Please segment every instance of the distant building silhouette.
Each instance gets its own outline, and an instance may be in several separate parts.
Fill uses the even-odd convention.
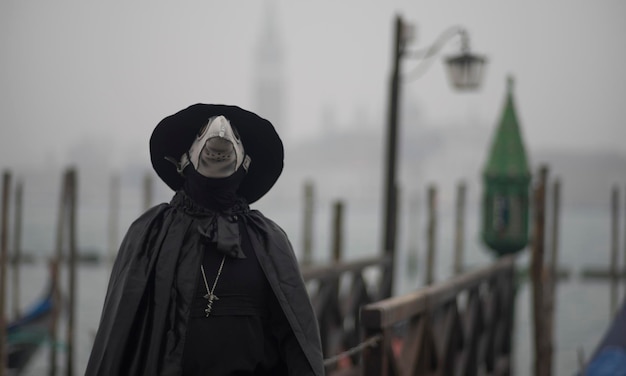
[[[288,130],[285,124],[285,98],[284,53],[277,24],[277,15],[273,1],[267,1],[265,5],[265,15],[256,48],[254,67],[254,74],[255,80],[253,92],[255,106],[254,110],[261,116],[271,121],[281,136],[285,137]]]

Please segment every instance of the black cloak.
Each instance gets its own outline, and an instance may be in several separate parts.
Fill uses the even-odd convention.
[[[184,194],[178,192],[170,204],[160,204],[147,211],[131,225],[122,243],[111,274],[101,320],[86,371],[86,376],[161,375],[173,376],[182,374],[181,364],[187,324],[202,255],[201,241],[204,231],[213,217],[198,212],[186,204]],[[323,358],[317,322],[292,248],[286,235],[280,227],[256,210],[248,210],[240,214],[217,218],[225,223],[243,221],[262,269],[290,326],[283,335],[279,351],[290,375],[303,376],[310,375],[319,376],[324,374]],[[222,231],[221,236],[230,237],[239,235]]]

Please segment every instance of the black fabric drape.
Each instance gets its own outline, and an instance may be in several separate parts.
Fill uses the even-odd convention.
[[[132,224],[123,241],[114,265],[100,323],[86,371],[87,376],[134,375],[182,375],[181,364],[189,311],[199,273],[203,236],[199,230],[209,228],[215,219],[215,212],[194,206],[184,193],[178,192],[170,204],[162,204],[149,210]],[[280,357],[285,360],[290,375],[304,376],[309,375],[319,376],[324,374],[323,360],[317,322],[290,243],[281,228],[255,210],[243,210],[237,213],[222,214],[224,218],[238,215],[246,226],[254,252],[275,296],[279,306],[289,325],[277,330],[280,334]]]

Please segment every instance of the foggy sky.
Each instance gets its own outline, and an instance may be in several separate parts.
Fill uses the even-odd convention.
[[[7,0],[0,2],[0,115],[0,159],[3,169],[35,164],[39,166],[64,164],[81,149],[93,150],[93,159],[111,158],[109,164],[120,165],[128,159],[148,159],[147,141],[158,120],[196,102],[235,104],[254,111],[253,82],[259,37],[267,21],[267,13],[273,14],[285,54],[286,104],[284,138],[293,144],[306,137],[323,135],[325,115],[330,112],[338,125],[357,128],[357,119],[367,119],[363,127],[384,127],[394,15],[400,14],[416,27],[414,48],[424,48],[449,26],[462,25],[469,30],[473,51],[488,55],[489,63],[482,91],[474,94],[455,93],[448,84],[441,63],[435,62],[423,78],[403,84],[403,96],[419,109],[421,127],[468,126],[496,126],[503,100],[507,73],[515,76],[515,97],[526,143],[533,148],[560,148],[582,150],[623,150],[626,86],[625,2],[619,1],[560,1],[540,2],[483,0],[471,1],[286,1],[235,1],[137,2],[29,1]],[[442,56],[455,52],[459,45],[457,39],[446,44]],[[406,71],[417,63],[405,59]]]

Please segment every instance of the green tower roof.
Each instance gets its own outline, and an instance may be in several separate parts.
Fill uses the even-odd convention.
[[[510,178],[526,180],[531,178],[525,149],[516,113],[513,97],[513,78],[509,76],[507,80],[507,97],[501,119],[493,139],[487,162],[483,173],[485,178]]]

